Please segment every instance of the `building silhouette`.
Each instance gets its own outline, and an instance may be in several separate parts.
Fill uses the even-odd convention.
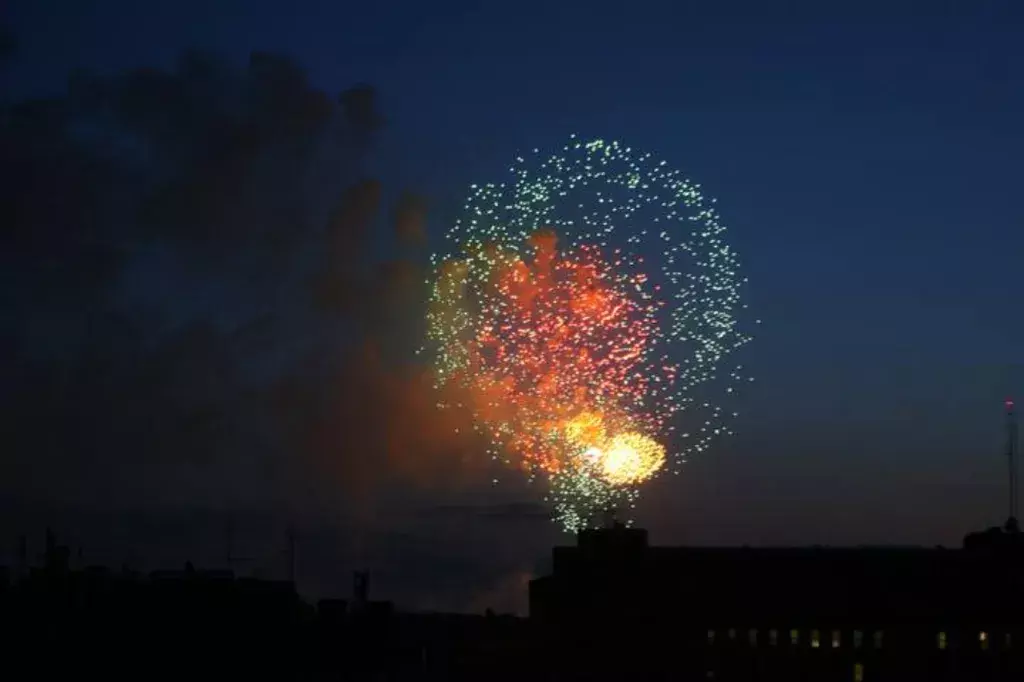
[[[530,582],[530,618],[486,615],[401,613],[390,602],[371,599],[369,572],[355,572],[351,597],[305,604],[290,581],[240,579],[230,571],[184,568],[147,574],[96,567],[71,569],[68,551],[49,534],[44,564],[15,575],[0,569],[0,618],[7,666],[44,678],[96,676],[102,679],[257,678],[299,680],[733,680],[873,681],[878,680],[1024,680],[1024,577],[1024,540],[1012,519],[1006,525],[966,536],[963,548],[734,548],[650,546],[646,531],[615,526],[581,533],[575,545],[553,549],[553,572]]]
[[[962,549],[928,548],[713,548],[648,546],[646,531],[619,526],[580,533],[577,546],[554,548],[552,574],[530,582],[530,617],[541,631],[561,634],[563,649],[555,668],[571,670],[575,664],[581,679],[596,679],[612,670],[639,679],[663,679],[659,674],[671,670],[676,679],[861,681],[886,680],[1024,680],[1024,556],[1022,538],[1012,521],[1006,527],[968,536]]]

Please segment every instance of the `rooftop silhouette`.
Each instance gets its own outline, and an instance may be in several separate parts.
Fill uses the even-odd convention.
[[[553,680],[614,679],[758,680],[765,679],[858,680],[917,679],[964,680],[1013,680],[1024,674],[1024,630],[1020,617],[1024,603],[1024,539],[1012,522],[966,537],[962,548],[809,547],[662,547],[649,545],[647,531],[617,525],[579,533],[577,545],[554,548],[551,574],[530,582],[530,617],[399,612],[390,602],[371,599],[370,573],[355,572],[350,599],[321,599],[315,606],[302,601],[292,582],[239,578],[231,571],[185,567],[142,574],[99,567],[71,570],[68,552],[49,532],[43,566],[0,569],[0,613],[5,631],[11,633],[12,659],[30,661],[41,648],[63,653],[44,660],[46,674],[92,673],[125,680],[159,660],[157,675],[185,675],[195,670],[304,679],[527,679],[542,667]]]

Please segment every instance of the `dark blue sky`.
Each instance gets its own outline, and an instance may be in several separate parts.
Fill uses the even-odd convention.
[[[1007,393],[1024,393],[1020,345],[1024,323],[1019,311],[1024,215],[1019,193],[1024,155],[1024,7],[1016,2],[517,2],[346,3],[342,2],[61,2],[10,2],[4,12],[20,46],[4,77],[8,97],[57,91],[75,66],[110,73],[141,65],[171,66],[183,47],[209,48],[242,63],[253,49],[281,51],[306,67],[314,84],[332,92],[362,80],[377,86],[389,124],[378,159],[385,181],[418,188],[433,198],[429,232],[435,239],[454,217],[467,184],[498,177],[518,149],[556,144],[570,133],[612,137],[658,153],[715,195],[749,275],[752,313],[764,321],[741,358],[758,380],[742,399],[738,436],[676,478],[659,482],[641,505],[640,517],[662,542],[874,542],[957,543],[964,532],[1004,517],[1001,400]]]

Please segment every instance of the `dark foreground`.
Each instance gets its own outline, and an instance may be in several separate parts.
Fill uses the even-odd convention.
[[[228,572],[186,570],[145,576],[102,569],[68,570],[66,552],[51,546],[45,567],[0,574],[0,608],[5,670],[17,678],[173,679],[402,680],[835,680],[1024,680],[1024,571],[1016,526],[969,537],[963,549],[725,549],[648,547],[644,532],[617,528],[582,534],[576,547],[555,548],[553,573],[531,583],[531,618],[397,613],[385,602],[370,602],[359,585],[350,601],[325,600],[314,606],[301,601],[290,582],[237,579]]]

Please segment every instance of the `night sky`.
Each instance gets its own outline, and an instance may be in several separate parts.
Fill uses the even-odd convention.
[[[450,444],[413,434],[376,453],[356,428],[432,429],[430,413],[402,390],[415,368],[390,364],[415,326],[406,319],[415,305],[370,313],[346,304],[340,328],[313,322],[296,276],[283,272],[272,221],[323,224],[333,201],[361,173],[381,180],[386,218],[409,189],[424,197],[426,246],[364,235],[344,246],[353,272],[400,252],[415,262],[457,216],[468,185],[501,175],[519,150],[560,145],[570,133],[618,140],[654,152],[685,172],[715,198],[748,277],[754,341],[735,357],[757,378],[736,401],[738,435],[647,489],[636,518],[658,544],[958,544],[964,533],[1005,519],[1002,399],[1023,392],[1020,256],[1024,252],[1024,208],[1019,193],[1024,158],[1024,6],[1020,2],[8,2],[0,12],[15,47],[0,66],[0,102],[67,96],[69,72],[112,78],[143,66],[174,72],[186,50],[207,50],[239,72],[262,50],[291,58],[309,80],[278,91],[297,99],[321,89],[333,101],[339,92],[363,82],[373,85],[384,124],[378,131],[328,133],[341,161],[320,150],[294,152],[274,140],[260,177],[230,161],[214,173],[203,160],[200,134],[172,130],[183,116],[201,118],[183,99],[166,104],[167,117],[148,128],[163,150],[122,133],[79,132],[118,169],[94,181],[103,202],[64,203],[59,183],[98,177],[46,145],[31,147],[42,168],[53,162],[66,174],[55,180],[51,203],[6,205],[3,514],[4,549],[24,526],[53,522],[102,562],[179,563],[189,556],[222,563],[226,518],[234,519],[239,554],[277,557],[288,518],[300,526],[300,587],[313,594],[348,592],[348,570],[369,565],[377,577],[373,590],[408,607],[523,609],[524,579],[543,567],[551,544],[570,541],[530,505],[538,491],[491,488],[489,471],[446,455]],[[389,352],[368,351],[361,342],[346,345],[348,361],[321,373],[327,327],[349,341],[366,332]],[[117,258],[89,257],[90,274],[68,274],[83,244],[118,242]],[[223,180],[239,211],[206,211],[221,181],[232,173],[245,173],[245,184]],[[359,290],[356,299],[403,298],[388,277],[367,277],[385,289]],[[189,168],[206,190],[180,189],[173,169]],[[295,180],[298,164],[320,164],[312,179]],[[320,383],[363,386],[336,396]],[[147,201],[168,183],[177,188],[160,202]],[[264,418],[267,400],[279,421]]]

